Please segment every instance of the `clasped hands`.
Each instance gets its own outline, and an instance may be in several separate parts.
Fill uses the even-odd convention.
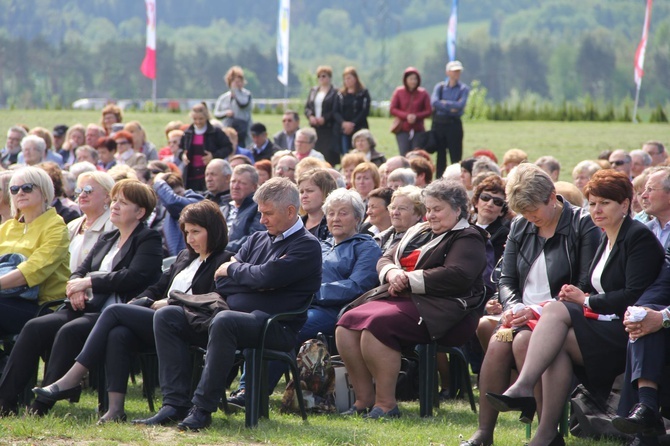
[[[66,294],[71,306],[73,310],[84,310],[85,308],[87,298],[86,294],[86,290],[92,287],[91,277],[85,277],[83,278],[79,278],[68,280],[66,287]]]
[[[649,308],[643,307],[647,313],[645,317],[640,321],[633,322],[629,320],[630,312],[626,311],[623,322],[625,329],[628,333],[631,340],[636,340],[644,336],[655,332],[661,329],[663,320],[661,312]]]
[[[410,287],[409,278],[406,273],[406,272],[400,269],[393,269],[388,272],[386,276],[386,280],[389,285],[389,294],[394,297],[398,297],[405,294],[410,291],[411,291]]]

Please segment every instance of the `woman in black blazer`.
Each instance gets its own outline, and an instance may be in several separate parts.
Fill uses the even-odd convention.
[[[227,226],[218,206],[209,199],[185,207],[180,218],[180,225],[188,247],[180,252],[170,270],[162,275],[159,281],[142,292],[129,305],[119,304],[110,306],[97,321],[74,365],[57,381],[50,386],[34,389],[39,401],[56,402],[80,391],[79,383],[90,368],[105,361],[109,409],[99,420],[100,424],[111,421],[125,420],[124,404],[133,353],[140,351],[150,351],[154,350],[153,315],[156,310],[166,305],[169,292],[175,290],[195,294],[205,294],[215,290],[214,274],[219,265],[231,259],[232,253],[224,251],[227,241]]]
[[[629,178],[624,174],[610,170],[602,170],[595,173],[585,188],[590,213],[595,224],[604,231],[590,270],[590,292],[586,294],[573,285],[564,285],[559,294],[560,301],[547,304],[531,338],[525,362],[518,379],[503,395],[487,394],[490,403],[499,411],[520,410],[525,421],[532,420],[535,407],[532,388],[542,376],[543,391],[542,416],[531,445],[543,444],[562,445],[564,440],[556,430],[565,402],[571,390],[573,371],[591,393],[601,396],[609,394],[615,377],[624,371],[628,337],[622,322],[627,307],[634,304],[642,293],[658,276],[664,257],[663,249],[654,235],[644,224],[632,220],[629,215],[633,191]]]
[[[370,110],[371,100],[369,92],[360,80],[354,67],[346,67],[343,73],[343,86],[338,93],[335,108],[334,118],[335,120],[335,131],[339,137],[338,146],[342,155],[348,153],[352,147],[352,136],[359,130],[365,128],[369,128],[367,118]]]
[[[157,281],[160,275],[162,258],[161,238],[159,232],[146,228],[144,221],[151,214],[156,202],[156,196],[152,189],[136,180],[123,180],[113,186],[111,193],[110,220],[117,229],[101,236],[82,263],[71,276],[66,289],[67,293],[66,308],[31,320],[24,327],[11,354],[0,384],[0,409],[4,413],[16,412],[18,398],[37,368],[40,357],[51,351],[43,381],[44,386],[50,384],[69,369],[104,307],[117,302],[125,302],[148,285]],[[29,409],[36,415],[44,415],[54,403],[36,401]],[[73,400],[78,400],[81,388],[68,396]]]
[[[335,106],[337,97],[337,92],[332,83],[332,68],[328,66],[319,66],[317,69],[318,86],[311,87],[305,107],[305,115],[308,119],[310,124],[317,131],[317,141],[315,147],[316,150],[323,154],[327,162],[334,166],[340,162],[340,154],[338,149],[335,144],[333,127],[335,122],[334,117]]]

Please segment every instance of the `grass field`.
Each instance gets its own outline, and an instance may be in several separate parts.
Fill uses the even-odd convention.
[[[554,155],[562,164],[561,180],[571,181],[571,170],[580,160],[596,158],[602,150],[620,148],[628,150],[640,148],[645,141],[655,139],[670,144],[670,124],[599,123],[589,122],[533,122],[465,121],[464,156],[468,156],[481,147],[493,150],[501,162],[505,151],[511,148],[520,148],[527,152],[532,161],[543,155]],[[31,127],[40,125],[51,129],[54,125],[64,123],[68,124],[98,122],[100,118],[99,112],[67,110],[0,110],[0,129],[6,129],[17,123],[23,123]],[[128,112],[124,117],[124,121],[139,120],[147,130],[150,140],[160,148],[165,145],[164,127],[169,121],[176,120],[188,121],[188,114]],[[369,118],[370,127],[378,142],[378,149],[388,156],[397,154],[396,138],[389,132],[390,118]],[[254,115],[254,121],[265,123],[270,135],[281,129],[281,115]]]

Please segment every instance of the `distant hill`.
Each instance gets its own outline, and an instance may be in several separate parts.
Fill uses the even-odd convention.
[[[460,0],[458,55],[465,65],[464,81],[481,80],[491,99],[501,100],[513,94],[531,94],[554,101],[573,100],[589,95],[596,100],[618,102],[632,94],[632,59],[641,33],[645,0]],[[0,0],[0,103],[26,104],[66,104],[93,91],[116,97],[148,97],[150,83],[141,77],[137,68],[143,55],[145,26],[144,7],[142,0]],[[411,64],[422,71],[426,89],[442,78],[446,59],[445,38],[451,1],[439,0],[342,0],[325,5],[323,1],[292,0],[291,19],[291,59],[290,96],[302,96],[314,81],[313,72],[317,65],[330,64],[338,74],[347,64],[356,66],[375,99],[387,99],[400,80],[403,69]],[[210,0],[159,0],[158,5],[158,37],[159,97],[212,97],[224,90],[222,76],[232,63],[245,67],[254,94],[269,97],[283,97],[283,86],[276,81],[275,41],[278,0],[256,0],[245,2]],[[670,87],[666,77],[670,69],[670,2],[654,3],[642,98],[643,102],[663,104],[670,100]]]

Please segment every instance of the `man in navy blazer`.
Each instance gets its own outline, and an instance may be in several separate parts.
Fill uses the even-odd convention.
[[[663,367],[670,361],[670,299],[670,251],[666,251],[666,258],[658,278],[641,296],[635,306],[646,308],[646,315],[640,322],[632,322],[628,311],[623,321],[630,338],[627,353],[627,364],[617,417],[613,421],[613,425],[619,430],[628,434],[635,434],[637,438],[633,444],[640,445],[658,445],[658,435],[665,434],[664,424],[659,413],[659,398],[658,387],[662,380]]]

